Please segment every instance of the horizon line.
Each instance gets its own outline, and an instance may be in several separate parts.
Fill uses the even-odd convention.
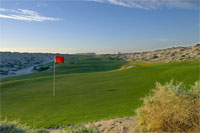
[[[83,54],[94,54],[98,55],[109,54],[114,54],[115,52],[119,52],[122,54],[135,53],[149,52],[151,51],[162,50],[172,48],[185,47],[189,47],[194,46],[200,44],[200,43],[194,43],[196,44],[192,44],[187,46],[175,46],[164,48],[159,48],[151,50],[134,51],[132,52],[124,52],[118,51],[106,53],[102,53],[90,52],[85,52],[73,53],[57,52],[49,52],[33,51],[17,51],[9,50],[11,51],[7,50],[3,51],[0,50],[0,52],[4,52],[17,53],[28,53],[32,54],[30,53],[39,54],[66,54],[70,55]]]

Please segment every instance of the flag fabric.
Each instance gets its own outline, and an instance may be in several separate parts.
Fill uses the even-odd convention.
[[[58,63],[64,63],[64,57],[62,56],[56,56],[56,58],[55,62]]]

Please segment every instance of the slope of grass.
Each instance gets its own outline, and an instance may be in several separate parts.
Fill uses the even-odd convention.
[[[107,57],[93,57],[81,56],[77,56],[79,57],[67,58],[65,59],[65,63],[56,63],[56,75],[62,75],[64,74],[79,73],[96,72],[113,70],[116,69],[120,68],[123,64],[126,64],[123,62],[121,62],[114,59],[111,59]],[[52,76],[53,74],[53,69],[45,71],[39,73],[29,74],[18,76],[3,78],[2,77],[2,82],[7,81],[17,80],[33,78],[40,77]],[[46,65],[47,66],[53,66],[53,62]]]
[[[20,81],[1,82],[1,116],[6,117],[10,120],[14,120],[20,118],[20,121],[32,126],[41,127],[54,127],[71,123],[78,123],[103,119],[135,115],[134,111],[141,103],[140,98],[146,95],[153,88],[156,81],[163,83],[172,79],[179,81],[183,81],[186,85],[194,83],[199,77],[199,65],[197,60],[192,62],[173,63],[163,64],[165,63],[154,64],[146,64],[140,63],[140,67],[123,70],[98,72],[91,72],[92,68],[85,73],[68,74],[58,75],[56,77],[56,97],[52,98],[52,83],[53,79],[51,76],[42,78],[37,78],[31,79],[29,74],[29,79],[26,79],[19,77]],[[115,66],[101,66],[104,67],[97,70],[113,70],[113,68],[119,68],[119,63]],[[60,74],[66,70],[61,70],[66,68],[65,64],[60,64]],[[92,64],[97,64],[92,61],[84,68],[88,68]],[[76,69],[83,69],[81,67]]]

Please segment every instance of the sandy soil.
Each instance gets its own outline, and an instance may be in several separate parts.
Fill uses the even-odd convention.
[[[101,132],[106,133],[134,133],[138,132],[135,127],[136,125],[136,117],[134,116],[130,117],[127,117],[119,118],[104,120],[98,121],[93,123],[101,130]],[[86,124],[86,126],[90,125],[90,123],[88,124]]]
[[[84,125],[87,127],[88,127],[93,124],[94,124],[99,128],[102,133],[138,133],[138,130],[136,130],[136,117],[134,116],[130,117],[125,117],[112,119],[97,121],[98,122],[88,123]],[[50,130],[51,133],[67,133],[67,132],[63,130],[61,132],[61,129],[56,129],[54,130]]]

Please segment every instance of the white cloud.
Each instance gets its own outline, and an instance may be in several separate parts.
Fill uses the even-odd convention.
[[[0,8],[0,18],[5,18],[18,20],[29,21],[36,21],[40,22],[47,21],[58,21],[63,20],[59,18],[47,17],[38,15],[40,14],[34,11],[23,9],[19,9],[15,10]]]
[[[6,9],[2,8],[0,8],[0,11],[8,11]]]
[[[89,0],[87,1],[101,2],[108,3],[121,6],[132,8],[136,8],[149,9],[157,9],[165,7],[170,8],[190,8],[188,9],[194,8],[198,8],[199,6],[199,0]]]

